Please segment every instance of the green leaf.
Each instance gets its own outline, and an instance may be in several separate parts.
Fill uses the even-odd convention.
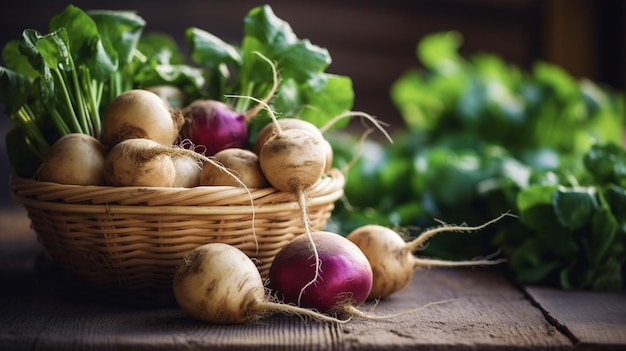
[[[23,30],[22,36],[19,42],[19,52],[26,57],[31,66],[37,71],[41,74],[48,69],[45,63],[43,58],[40,53],[37,47],[37,43],[43,35],[36,31],[31,29]]]
[[[604,198],[607,202],[614,215],[616,220],[619,224],[620,230],[621,232],[626,233],[626,189],[616,185],[611,184],[606,187],[604,194]]]
[[[319,127],[323,126],[329,119],[351,109],[354,101],[354,97],[352,81],[349,77],[330,74],[319,74],[324,76],[325,84],[318,89],[314,89],[314,87],[306,84],[301,85],[302,97],[301,103],[304,108],[298,117],[308,121]],[[333,128],[341,128],[347,125],[348,120],[344,119],[337,123]],[[311,109],[306,107],[311,105]]]
[[[626,152],[623,147],[614,143],[602,144],[604,145],[597,144],[591,147],[591,148],[584,156],[583,160],[585,167],[594,177],[599,183],[612,183],[626,185],[626,161]]]
[[[618,230],[618,224],[616,219],[610,211],[609,209],[603,208],[594,213],[592,221],[590,236],[587,249],[588,260],[594,264],[598,264],[605,259],[608,250],[617,236]]]
[[[100,37],[104,41],[109,42],[117,54],[117,57],[121,66],[131,63],[138,44],[142,36],[143,30],[146,24],[145,20],[132,11],[93,10],[86,13],[93,19],[96,24]]]
[[[317,73],[324,71],[332,61],[328,50],[315,45],[305,39],[299,39],[287,22],[277,17],[269,6],[265,5],[251,9],[244,21],[244,39],[242,45],[242,49],[244,57],[244,63],[252,63],[251,59],[245,58],[254,51],[259,51],[266,56],[275,61],[279,68],[281,77],[295,79],[298,83],[307,82],[312,85],[323,86],[326,82],[319,83]],[[256,70],[245,66],[246,74],[253,77]]]
[[[590,287],[594,279],[596,272],[594,268],[580,263],[575,261],[569,266],[561,270],[559,277],[560,286],[564,289],[569,289],[586,288]]]
[[[616,291],[621,290],[624,285],[623,268],[623,259],[621,263],[613,257],[608,260],[606,264],[601,267],[593,282],[592,289],[599,291]]]
[[[391,96],[392,100],[401,113],[404,123],[412,130],[431,130],[436,128],[441,121],[441,117],[446,109],[446,105],[441,96],[430,92],[431,88],[423,81],[420,73],[416,71],[408,71],[394,82],[391,88]]]
[[[242,57],[238,50],[214,35],[198,28],[189,28],[186,32],[187,41],[190,47],[191,57],[194,62],[210,68],[215,68],[223,63],[234,64],[239,67],[242,63]]]
[[[68,33],[66,37],[67,39],[66,45],[71,51],[73,56],[79,61],[86,56],[90,56],[88,52],[84,52],[84,44],[88,42],[94,37],[99,35],[96,24],[84,11],[73,5],[68,5],[62,12],[52,17],[49,24],[49,28],[50,32],[55,32],[62,28]]]
[[[106,81],[118,68],[119,53],[115,51],[113,44],[119,44],[119,41],[102,41],[95,21],[85,12],[79,8],[73,5],[68,5],[65,10],[52,18],[49,25],[51,33],[63,30],[67,32],[61,35],[65,45],[65,49],[69,50],[69,55],[74,63],[68,66],[79,67],[84,64],[89,68],[91,76],[99,81]],[[137,34],[133,33],[128,36],[130,37]],[[117,49],[123,49],[123,47],[118,46]]]
[[[92,55],[86,57],[81,63],[89,70],[90,77],[100,82],[107,82],[115,72],[119,69],[117,52],[116,52],[108,41],[103,41],[98,37],[93,37],[84,45]]]
[[[460,69],[460,65],[463,60],[457,52],[462,43],[463,39],[459,32],[453,31],[435,33],[425,36],[419,43],[417,47],[417,56],[425,67],[443,72],[450,72]]]
[[[176,41],[172,36],[162,33],[151,32],[143,34],[137,44],[137,50],[144,56],[146,61],[161,64],[181,65],[184,64],[186,59],[180,50]]]
[[[33,79],[37,77],[38,73],[29,62],[24,55],[21,54],[19,50],[20,41],[16,39],[8,42],[3,49],[2,54],[3,59],[8,69],[25,76]]]
[[[250,36],[255,38],[260,42],[273,49],[274,53],[281,53],[291,46],[297,43],[298,39],[291,27],[287,22],[277,17],[269,5],[265,5],[251,9],[244,20],[244,36]]]
[[[55,70],[59,68],[66,71],[70,71],[74,68],[69,47],[69,43],[68,34],[65,28],[61,28],[57,30],[41,37],[35,44],[38,51],[43,59],[45,64],[53,70]]]
[[[21,74],[14,72],[3,67],[0,67],[0,99],[6,106],[6,113],[10,115],[15,113],[26,104],[28,99],[31,95],[30,91],[31,87],[31,79]]]
[[[550,94],[559,100],[566,101],[577,94],[578,88],[577,84],[573,77],[569,74],[563,68],[556,65],[545,62],[536,62],[533,66],[533,73],[536,80],[544,89],[544,94]]]
[[[521,190],[517,197],[517,207],[522,213],[528,209],[540,205],[548,205],[552,206],[552,199],[553,193],[559,188],[555,185],[545,184],[543,185],[532,185],[526,188]]]
[[[27,137],[21,129],[15,126],[6,133],[5,144],[8,158],[12,168],[16,174],[22,177],[29,178],[33,177],[36,173],[40,166],[41,160],[32,150],[29,144]]]
[[[575,230],[580,229],[591,223],[593,217],[599,206],[596,199],[596,193],[595,188],[591,187],[583,188],[566,188],[560,187],[553,195],[553,200],[554,210],[557,217],[562,226],[571,230]]]

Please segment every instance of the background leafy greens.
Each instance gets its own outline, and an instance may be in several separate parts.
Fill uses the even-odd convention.
[[[524,283],[541,283],[567,288],[622,289],[626,273],[624,249],[626,242],[625,210],[626,162],[622,140],[625,112],[624,96],[585,79],[576,80],[559,67],[543,62],[536,62],[530,71],[524,71],[491,54],[480,53],[466,58],[458,53],[463,38],[456,32],[441,32],[426,36],[418,43],[416,53],[423,68],[411,70],[400,77],[390,89],[391,96],[406,123],[407,130],[396,133],[391,147],[371,141],[365,144],[362,159],[349,171],[346,192],[349,205],[338,207],[333,217],[342,232],[348,232],[356,226],[373,221],[390,226],[421,228],[438,224],[434,219],[452,223],[480,224],[508,210],[519,216],[518,220],[509,219],[477,235],[451,234],[434,238],[425,253],[451,259],[465,259],[490,253],[500,249],[509,260],[508,267],[517,280]],[[338,165],[350,160],[356,141],[344,135],[336,135],[333,145],[338,150]]]

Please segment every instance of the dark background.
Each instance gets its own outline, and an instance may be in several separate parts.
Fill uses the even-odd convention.
[[[404,0],[320,0],[303,2],[283,0],[261,2],[245,0],[233,0],[225,2],[206,0],[144,0],[106,1],[100,0],[82,1],[78,0],[71,3],[83,9],[115,9],[134,10],[147,21],[146,32],[159,31],[173,35],[185,51],[183,32],[189,27],[199,27],[229,42],[239,42],[242,36],[243,19],[250,8],[266,3],[270,4],[277,16],[289,22],[297,35],[329,50],[333,60],[328,72],[351,76],[356,96],[354,109],[365,111],[393,124],[393,128],[401,128],[400,118],[389,98],[389,87],[407,68],[416,67],[415,46],[424,35],[440,30],[458,30],[464,37],[462,52],[467,55],[481,50],[497,54],[508,61],[523,68],[529,68],[533,62],[540,59],[560,65],[575,77],[586,77],[620,90],[626,88],[626,27],[624,23],[626,0],[448,0],[426,1]],[[2,47],[10,40],[19,38],[23,29],[33,28],[46,33],[48,20],[61,11],[71,2],[55,0],[14,1],[0,11],[0,43]],[[7,115],[0,113],[0,203],[11,203],[8,182],[9,169],[4,144],[4,136],[10,124]]]

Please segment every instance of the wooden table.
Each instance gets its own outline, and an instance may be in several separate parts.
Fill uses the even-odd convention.
[[[2,283],[0,295],[0,350],[322,350],[626,350],[626,293],[569,292],[543,287],[517,287],[496,269],[435,269],[416,272],[410,287],[373,306],[367,305],[361,308],[377,314],[395,313],[436,301],[454,299],[448,302],[431,306],[419,312],[384,321],[353,320],[343,325],[313,321],[292,316],[277,315],[246,325],[214,325],[201,323],[189,318],[175,306],[152,308],[132,307],[93,299],[67,284],[54,273],[54,269],[40,269],[46,260],[23,211],[18,208],[2,209],[0,217],[0,272]]]

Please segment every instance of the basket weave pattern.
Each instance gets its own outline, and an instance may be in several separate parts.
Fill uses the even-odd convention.
[[[49,256],[62,268],[96,286],[132,289],[170,289],[175,268],[188,251],[200,245],[212,242],[222,242],[238,247],[255,260],[264,279],[274,257],[282,247],[304,230],[299,208],[293,194],[280,192],[273,188],[253,189],[219,186],[188,188],[161,188],[64,185],[11,177],[12,196],[26,208],[33,228]],[[339,170],[333,170],[307,192],[309,213],[312,227],[316,231],[324,228],[334,207],[334,202],[342,196],[345,179]]]

